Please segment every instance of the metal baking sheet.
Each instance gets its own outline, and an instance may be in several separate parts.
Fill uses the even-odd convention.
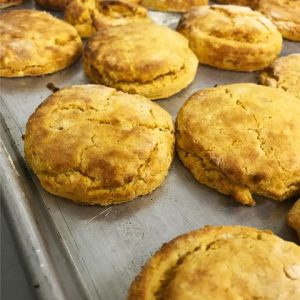
[[[35,78],[1,79],[1,128],[0,161],[1,174],[2,205],[13,229],[32,283],[41,299],[94,299],[111,300],[126,299],[127,291],[132,281],[148,258],[165,242],[181,234],[208,224],[218,225],[233,224],[246,225],[270,229],[287,240],[296,241],[296,234],[286,226],[285,217],[293,202],[289,201],[282,203],[257,197],[257,206],[247,207],[238,204],[228,197],[195,181],[189,171],[175,158],[168,176],[163,185],[151,194],[125,204],[106,207],[83,207],[50,194],[42,189],[38,181],[25,163],[22,138],[27,120],[36,108],[51,92],[46,86],[51,83],[60,88],[74,84],[89,83],[82,69],[82,61],[78,61],[75,65],[63,71],[51,75]],[[216,85],[240,82],[256,82],[257,74],[224,71],[200,65],[195,81],[187,88],[178,94],[166,100],[156,101],[172,115],[174,120],[179,109],[189,96],[199,89]],[[150,12],[154,20],[174,28],[180,15]],[[300,51],[300,44],[284,41],[283,55]],[[32,3],[27,3],[25,7],[31,7]]]

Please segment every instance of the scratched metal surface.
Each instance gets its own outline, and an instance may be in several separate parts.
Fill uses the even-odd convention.
[[[0,149],[0,157],[10,156],[10,161],[1,165],[3,174],[12,174],[11,182],[5,182],[5,191],[12,194],[11,198],[4,195],[3,201],[22,248],[23,257],[30,257],[29,270],[41,285],[40,299],[95,299],[112,300],[125,299],[129,285],[149,257],[165,242],[181,234],[208,224],[220,225],[231,224],[247,225],[270,229],[287,240],[296,241],[295,233],[285,225],[285,216],[293,202],[277,203],[268,199],[258,198],[256,207],[245,207],[237,204],[229,198],[195,181],[190,173],[179,161],[176,156],[168,176],[163,185],[151,194],[137,199],[129,203],[110,207],[82,207],[48,193],[42,189],[34,175],[28,170],[24,160],[22,135],[28,118],[38,105],[51,93],[46,86],[49,82],[60,88],[74,84],[81,84],[89,82],[82,70],[82,62],[80,61],[71,67],[63,71],[47,76],[36,78],[2,79],[1,86],[2,142],[7,152]],[[195,81],[183,91],[167,100],[158,101],[175,119],[176,113],[188,97],[197,90],[219,84],[242,82],[255,82],[257,74],[240,73],[224,71],[200,65]],[[151,13],[154,20],[174,28],[178,20],[178,14]],[[300,44],[285,41],[282,55],[300,52]],[[38,259],[44,259],[49,264],[49,268],[43,263],[38,264],[32,257],[32,253],[41,249],[46,256]],[[20,210],[21,201],[18,192],[23,195],[22,205],[27,205],[24,211]],[[20,191],[12,190],[11,183],[18,184]],[[38,276],[46,272],[46,283]],[[31,242],[30,237],[37,235],[37,242]],[[61,289],[61,292],[51,294],[51,290]],[[18,174],[13,178],[14,167]],[[18,211],[21,218],[15,217]],[[4,187],[5,175],[2,182]],[[30,227],[35,222],[36,226]]]

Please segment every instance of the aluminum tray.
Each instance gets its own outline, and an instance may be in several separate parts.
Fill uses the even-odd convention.
[[[175,158],[172,167],[164,184],[150,195],[138,198],[130,203],[107,207],[83,207],[52,195],[43,190],[36,178],[28,168],[24,160],[22,135],[28,118],[35,109],[51,92],[45,85],[52,83],[59,87],[89,82],[82,71],[82,62],[80,61],[71,67],[55,74],[37,78],[1,79],[1,100],[0,107],[1,117],[0,172],[3,208],[14,232],[30,277],[40,299],[95,299],[112,300],[125,299],[130,283],[148,258],[165,242],[181,234],[208,224],[234,224],[247,225],[270,229],[287,240],[296,241],[295,233],[285,225],[285,216],[292,203],[288,201],[281,203],[258,197],[256,207],[247,207],[237,204],[229,198],[195,181],[189,171]],[[167,100],[157,101],[161,106],[171,113],[174,119],[179,108],[192,93],[202,88],[222,84],[241,82],[255,82],[257,74],[223,71],[208,67],[200,66],[195,80],[188,88]],[[178,20],[178,15],[153,12],[152,16],[156,21],[174,28]],[[300,44],[285,41],[282,55],[300,52]],[[32,7],[31,2],[22,7]]]

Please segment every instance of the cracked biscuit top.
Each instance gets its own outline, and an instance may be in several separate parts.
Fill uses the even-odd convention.
[[[201,229],[180,236],[166,244],[153,256],[133,282],[129,291],[128,300],[180,300],[219,299],[226,300],[253,299],[263,299],[274,300],[283,299],[296,300],[300,298],[300,247],[293,243],[285,241],[268,231],[264,231],[249,227],[235,226],[207,226]]]
[[[267,16],[277,27],[279,31],[280,31],[284,38],[289,39],[295,41],[300,41],[300,0],[259,0],[257,8],[260,12]]]
[[[299,99],[290,94],[274,88],[245,83],[221,86],[214,88],[201,90],[190,97],[181,109],[177,117],[176,129],[178,154],[185,166],[189,168],[198,181],[216,189],[220,192],[231,196],[243,204],[252,205],[256,204],[251,194],[261,195],[280,201],[300,194],[300,103]]]
[[[126,92],[140,94],[151,99],[166,98],[178,92],[187,86],[194,78],[198,64],[197,58],[188,46],[188,42],[183,36],[167,27],[154,24],[155,23],[139,23],[107,28],[92,37],[88,42],[84,52],[84,64],[85,72],[92,82],[104,84],[122,90]]]
[[[274,24],[260,13],[252,10],[248,7],[229,5],[211,5],[192,8],[182,16],[177,29],[180,33],[187,37],[191,48],[195,53],[201,63],[223,69],[238,71],[253,71],[261,69],[267,66],[277,57],[281,50],[282,44],[282,37]]]
[[[208,0],[156,0],[141,0],[141,4],[146,7],[155,10],[161,11],[178,12],[184,12],[188,10],[189,8],[197,6],[206,5],[208,4]]]
[[[296,97],[300,98],[300,53],[294,53],[296,54],[291,54],[284,57],[281,57],[277,59],[260,74],[259,79],[260,83],[267,86],[279,88],[287,92],[291,93]]]
[[[106,205],[124,202],[145,194],[149,193],[160,185],[166,176],[173,158],[174,142],[174,134],[172,118],[166,111],[156,104],[141,96],[128,94],[100,85],[81,85],[63,89],[51,95],[40,105],[30,118],[26,126],[25,141],[25,156],[28,163],[46,190],[52,193],[72,200],[82,204],[95,204]]]
[[[131,23],[151,22],[151,20],[146,9],[133,1],[109,0],[101,1],[103,0],[70,0],[65,11],[65,19],[76,28],[80,36],[85,37],[89,37],[94,33],[106,27],[123,25]]]
[[[295,203],[291,209],[288,214],[287,219],[289,226],[293,228],[297,231],[299,239],[300,239],[300,199],[298,199]]]
[[[34,10],[13,10],[0,14],[0,76],[5,77],[37,76],[55,72],[71,65],[80,57],[82,44],[81,40],[75,29],[71,25],[56,18],[47,13]]]

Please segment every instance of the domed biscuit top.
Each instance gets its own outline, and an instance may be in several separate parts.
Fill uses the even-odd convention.
[[[180,12],[184,12],[193,7],[197,6],[206,5],[208,4],[208,0],[141,0],[141,4],[146,7],[152,9],[160,11]]]
[[[152,99],[166,98],[178,92],[184,88],[194,79],[198,64],[197,58],[188,46],[188,42],[183,36],[167,27],[149,23],[143,24],[139,23],[107,28],[92,37],[88,42],[84,52],[84,64],[85,72],[92,82],[104,84],[122,90],[126,92],[140,94]]]
[[[274,300],[283,299],[296,300],[300,298],[300,247],[293,243],[285,241],[268,231],[264,231],[249,227],[235,226],[207,226],[201,229],[182,235],[166,244],[153,256],[133,282],[129,291],[128,300],[202,300],[210,299],[223,300],[262,299]]]
[[[212,187],[225,194],[230,195],[243,204],[254,205],[253,194],[269,197],[275,200],[282,201],[290,197],[300,196],[300,103],[299,99],[288,93],[272,88],[247,83],[221,86],[215,88],[201,90],[190,97],[181,109],[177,117],[176,133],[178,154],[185,166],[190,169],[195,178],[200,182]]]
[[[81,40],[75,29],[70,25],[54,17],[47,13],[33,10],[11,10],[0,15],[0,76],[9,77],[36,76],[55,72],[71,65],[80,57],[82,44]]]
[[[287,218],[288,224],[297,231],[299,239],[300,239],[300,199],[298,200],[297,200],[289,212]]]
[[[158,105],[143,97],[136,95],[129,95],[104,86],[96,85],[82,85],[63,89],[53,94],[39,106],[27,123],[24,143],[26,160],[46,190],[52,193],[72,200],[82,204],[92,204],[109,205],[128,201],[145,194],[149,193],[162,183],[167,174],[173,158],[174,146],[174,134],[172,117]]]
[[[276,87],[288,92],[299,98],[300,98],[300,53],[294,53],[296,54],[291,54],[287,56],[278,58],[260,74],[259,78],[259,82],[264,85],[272,87]]]
[[[70,2],[67,6],[65,12],[65,19],[76,28],[81,37],[89,37],[94,33],[106,27],[113,26],[118,26],[132,23],[147,22],[151,22],[151,20],[146,9],[139,5],[127,1],[115,0],[107,0],[103,1],[97,0],[70,0]]]
[[[240,71],[252,71],[264,68],[268,65],[277,57],[281,50],[282,44],[282,37],[272,22],[258,12],[253,11],[248,7],[229,5],[213,5],[193,8],[183,15],[178,26],[178,31],[189,39],[190,47],[197,55],[200,63],[207,64],[219,68]]]
[[[300,41],[300,0],[260,0],[257,9],[262,13],[268,17],[277,27],[285,39],[289,39],[295,41]]]

